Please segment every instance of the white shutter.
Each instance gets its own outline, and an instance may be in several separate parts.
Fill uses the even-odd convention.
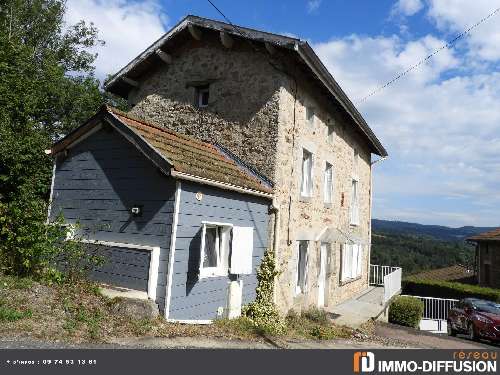
[[[347,275],[348,269],[347,265],[348,263],[347,255],[348,251],[348,246],[347,244],[343,244],[342,247],[342,255],[341,253],[342,260],[341,279],[343,281],[347,280],[349,277],[348,273]]]
[[[351,246],[352,250],[351,277],[352,278],[354,278],[358,276],[357,273],[358,265],[359,245],[355,244],[354,244],[352,245]]]
[[[204,223],[202,226],[201,237],[200,252],[199,271],[200,277],[202,274],[203,265],[204,259],[204,254],[205,240],[206,226]]]
[[[362,275],[363,257],[363,245],[358,244],[357,246],[358,248],[358,260],[357,265],[356,276],[360,276]]]
[[[232,248],[231,255],[231,268],[230,270],[231,274],[252,274],[253,270],[252,268],[253,238],[253,227],[238,227],[234,226],[233,229]]]

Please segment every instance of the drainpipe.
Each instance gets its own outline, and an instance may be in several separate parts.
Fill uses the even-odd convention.
[[[367,275],[368,281],[367,279],[368,284],[370,283],[371,261],[371,257],[372,235],[372,202],[373,188],[372,190],[373,184],[373,177],[372,168],[375,164],[386,160],[387,156],[378,159],[370,163],[370,194],[369,201],[370,199],[369,210],[369,234],[368,257],[368,266],[369,264]]]
[[[273,250],[275,257],[275,262],[277,258],[280,236],[280,212],[279,205],[276,198],[273,198],[272,204],[270,208],[270,212],[274,213],[274,220],[273,243]],[[277,297],[276,287],[277,283],[277,279],[275,276],[275,280],[273,291],[273,301],[276,305]]]

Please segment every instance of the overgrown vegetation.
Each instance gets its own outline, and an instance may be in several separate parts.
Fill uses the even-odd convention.
[[[115,101],[99,90],[99,81],[95,78],[93,65],[96,55],[89,50],[102,43],[97,36],[97,28],[79,21],[76,25],[64,25],[65,0],[5,0],[0,6],[0,263],[1,271],[21,276],[56,279],[61,276],[49,265],[59,250],[60,238],[64,236],[64,229],[56,225],[46,226],[52,159],[43,152],[56,140],[82,123],[104,102]]]
[[[445,267],[458,264],[465,265],[473,265],[474,251],[473,247],[463,242],[456,242],[440,240],[427,236],[422,236],[385,232],[373,232],[372,241],[371,264],[398,266],[403,268],[404,275],[410,275],[425,270]]]
[[[431,297],[456,299],[469,298],[477,298],[500,302],[500,290],[481,286],[452,282],[428,280],[418,280],[411,277],[403,281],[403,293],[407,294]]]
[[[247,317],[255,326],[264,331],[273,334],[280,334],[284,332],[285,328],[285,322],[280,315],[276,306],[273,301],[274,285],[275,279],[279,273],[276,268],[275,257],[273,251],[267,250],[263,258],[261,264],[257,272],[258,285],[256,289],[256,300],[243,308],[243,315]]]
[[[424,303],[417,298],[406,296],[397,296],[391,303],[389,307],[389,322],[396,324],[410,327],[417,328],[423,316],[424,308]]]

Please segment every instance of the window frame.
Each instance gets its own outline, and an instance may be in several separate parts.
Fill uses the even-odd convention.
[[[363,251],[364,253],[363,245],[358,243],[346,243],[342,244],[341,255],[341,283],[347,283],[351,281],[360,279],[363,275]],[[355,252],[357,256],[355,260]]]
[[[226,223],[202,221],[200,252],[199,273],[200,279],[204,278],[224,276],[228,274],[229,270],[229,266],[228,262],[224,262],[225,258],[229,259],[229,255],[231,250],[231,232],[234,225],[230,223]],[[216,253],[217,265],[214,267],[205,267],[203,266],[205,256],[206,248],[205,236],[207,227],[212,228],[217,228],[216,235]]]
[[[298,240],[297,243],[297,263],[296,272],[295,295],[304,294],[307,288],[307,271],[308,269],[310,241],[306,240]],[[301,256],[300,258],[301,252],[301,244],[305,244],[305,251],[303,265],[304,268],[302,274],[302,279],[300,278]]]
[[[327,161],[325,163],[323,188],[323,201],[326,206],[331,206],[333,203],[333,185],[334,173],[333,164],[332,164]],[[330,174],[330,183],[328,186],[327,181],[327,177],[328,171]],[[328,196],[327,198],[327,194],[328,192]]]
[[[353,177],[351,181],[351,192],[350,215],[350,225],[353,226],[359,226],[360,219],[359,216],[359,180],[355,177]]]
[[[314,154],[305,148],[302,148],[301,169],[300,192],[300,197],[308,199],[312,198],[313,194],[313,180],[314,176],[313,172],[314,168]],[[305,161],[306,163],[305,155],[308,154],[310,158],[310,166],[308,174],[309,183],[307,187],[307,191],[304,190],[306,186],[305,182]]]
[[[305,115],[306,121],[309,125],[314,126],[315,122],[315,119],[316,115],[315,110],[313,106],[306,106],[306,111]]]
[[[195,86],[195,97],[196,107],[199,108],[205,108],[209,106],[210,90],[210,85],[205,85]],[[203,94],[207,93],[207,102],[205,105],[203,102]]]
[[[327,123],[326,126],[326,137],[327,141],[331,144],[334,144],[336,134],[334,121],[330,119]]]

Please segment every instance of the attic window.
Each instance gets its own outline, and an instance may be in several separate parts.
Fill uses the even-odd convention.
[[[203,108],[208,106],[209,102],[209,85],[202,85],[204,86],[199,86],[195,88],[195,94],[196,104],[198,108]]]

